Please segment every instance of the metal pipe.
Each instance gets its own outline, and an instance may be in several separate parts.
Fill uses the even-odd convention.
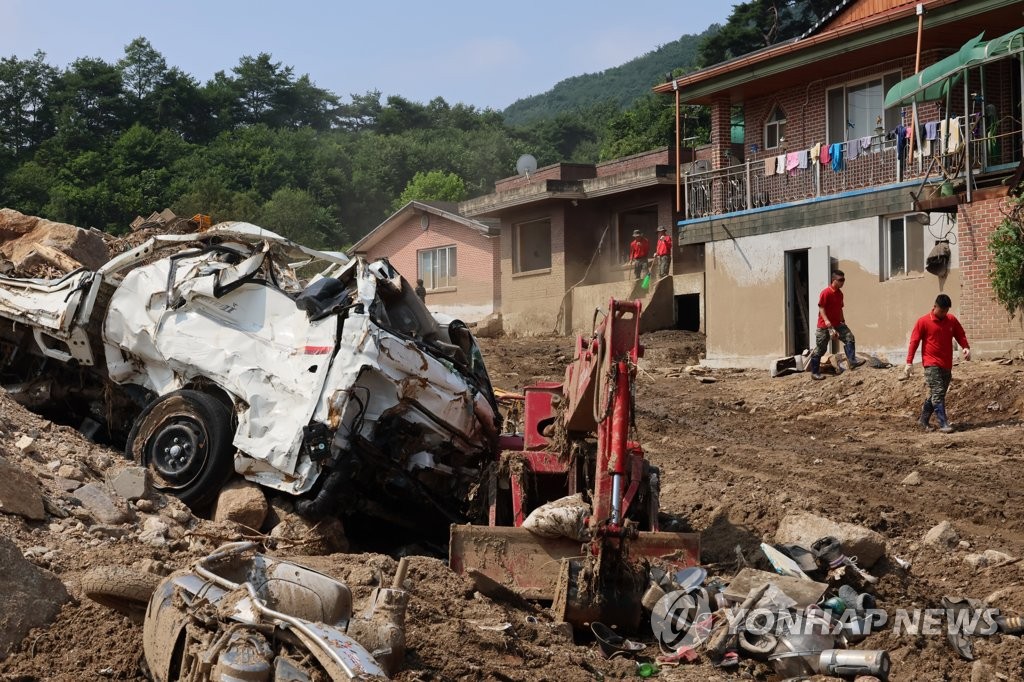
[[[682,210],[681,195],[681,167],[682,157],[680,125],[680,94],[675,80],[673,80],[673,87],[675,91],[675,171],[676,209],[677,214]]]
[[[625,467],[628,433],[630,422],[630,380],[628,364],[623,360],[616,362],[615,391],[612,411],[608,471],[612,478],[611,520],[615,524],[619,523],[622,492],[621,479],[625,472]]]
[[[966,202],[970,204],[972,200],[971,181],[971,157],[970,153],[971,141],[971,128],[969,114],[969,68],[965,68],[963,81],[964,103],[963,115],[964,125],[964,133],[962,137],[963,142],[966,146],[964,150],[966,191]]]
[[[621,523],[622,489],[622,482],[623,476],[617,473],[612,475],[612,493],[611,522],[614,526]]]

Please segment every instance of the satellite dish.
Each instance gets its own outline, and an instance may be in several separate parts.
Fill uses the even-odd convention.
[[[516,167],[518,175],[524,175],[528,177],[531,172],[535,172],[537,168],[537,161],[535,157],[529,154],[523,154],[517,161]]]

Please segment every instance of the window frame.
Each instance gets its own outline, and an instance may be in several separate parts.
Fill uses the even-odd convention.
[[[768,116],[765,121],[763,132],[764,149],[776,149],[781,148],[785,139],[785,131],[787,120],[787,116],[785,110],[779,103],[775,103],[771,109]],[[775,145],[769,145],[769,130],[774,128],[775,134]]]
[[[882,216],[880,229],[881,249],[880,280],[885,281],[922,276],[925,272],[926,251],[925,246],[925,225],[907,219],[907,214]],[[901,222],[902,240],[900,251],[902,258],[902,270],[893,270],[893,231],[897,221]]]
[[[826,88],[824,94],[826,138],[828,144],[848,142],[851,138],[849,136],[849,108],[848,89],[877,81],[881,83],[882,106],[881,111],[883,129],[887,132],[900,123],[900,106],[895,106],[887,109],[883,106],[886,89],[886,79],[892,77],[890,87],[902,80],[902,71],[898,67],[860,78],[851,80]],[[842,91],[843,120],[841,137],[837,138],[833,136],[832,125],[831,94],[838,90]],[[870,134],[874,134],[874,126],[870,126]]]
[[[513,224],[512,235],[512,273],[517,274],[540,273],[550,271],[553,257],[553,248],[551,240],[552,221],[550,216],[523,221]],[[524,269],[523,265],[522,248],[523,244],[522,233],[524,228],[542,223],[547,225],[547,245],[546,265]]]
[[[446,245],[417,250],[417,278],[423,280],[425,290],[430,291],[451,290],[457,288],[457,244]],[[440,283],[438,264],[443,251],[445,266],[444,282]],[[424,257],[430,255],[429,272],[424,272]]]

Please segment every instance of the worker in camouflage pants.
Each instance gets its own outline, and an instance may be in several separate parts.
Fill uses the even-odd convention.
[[[961,346],[964,360],[970,360],[971,352],[963,327],[954,315],[950,314],[951,300],[948,295],[940,294],[936,299],[931,312],[918,319],[911,333],[906,365],[904,369],[904,378],[909,378],[918,346],[922,346],[922,361],[925,380],[929,395],[922,405],[922,410],[918,423],[923,429],[930,429],[930,419],[934,413],[940,432],[948,433],[954,430],[949,423],[945,408],[945,398],[951,379],[954,340]]]
[[[865,361],[857,358],[854,335],[846,323],[843,311],[844,299],[842,289],[845,283],[845,274],[840,270],[833,270],[830,284],[820,293],[818,305],[819,312],[815,337],[815,349],[810,357],[810,371],[813,380],[820,380],[824,378],[820,371],[821,359],[828,349],[830,339],[841,339],[851,369],[861,366]],[[836,373],[841,373],[842,369],[836,361]]]

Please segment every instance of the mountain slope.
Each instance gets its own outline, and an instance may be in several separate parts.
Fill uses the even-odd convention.
[[[539,119],[551,118],[560,113],[588,108],[600,102],[610,100],[621,109],[627,108],[632,102],[650,92],[652,87],[663,80],[666,74],[680,68],[689,71],[697,61],[697,49],[703,36],[717,32],[722,27],[714,24],[703,33],[698,35],[687,34],[654,50],[621,65],[600,72],[571,77],[560,82],[547,92],[517,100],[504,110],[505,121],[511,125],[523,125]]]

